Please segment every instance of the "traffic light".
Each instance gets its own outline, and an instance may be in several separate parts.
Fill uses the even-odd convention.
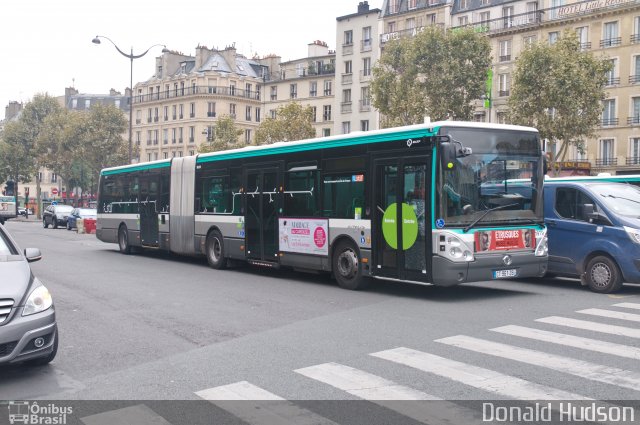
[[[5,185],[4,194],[7,196],[15,196],[15,182],[11,180],[8,180]]]

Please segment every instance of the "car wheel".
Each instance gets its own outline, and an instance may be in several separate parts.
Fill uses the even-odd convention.
[[[127,229],[125,225],[121,225],[119,229],[118,234],[118,243],[120,252],[126,255],[132,254],[131,253],[131,246],[128,241],[128,233]]]
[[[47,229],[49,225],[48,224],[46,220],[46,216],[44,219],[43,217],[43,226],[46,230]]]
[[[57,328],[54,334],[54,338],[53,349],[51,353],[44,357],[38,358],[24,362],[30,366],[43,366],[48,364],[53,361],[56,356],[58,349],[58,333]]]
[[[215,269],[222,269],[226,268],[227,262],[227,258],[225,257],[223,237],[219,231],[212,231],[207,238],[206,245],[206,254],[208,262],[211,267]]]
[[[616,263],[608,257],[604,256],[597,256],[590,260],[585,271],[585,277],[587,284],[592,291],[599,293],[610,293],[618,291],[622,286],[622,276]]]
[[[359,251],[351,242],[340,242],[337,246],[333,253],[332,268],[334,275],[339,286],[346,289],[355,290],[363,289],[369,284],[369,280],[363,276],[362,269],[362,263],[360,258]]]

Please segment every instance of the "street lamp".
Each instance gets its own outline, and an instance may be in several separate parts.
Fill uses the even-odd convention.
[[[163,46],[162,54],[170,51],[162,44],[156,44],[151,46],[142,53],[140,54],[134,55],[132,47],[130,55],[123,51],[109,38],[105,36],[96,36],[91,42],[95,44],[101,44],[100,38],[103,38],[109,41],[116,49],[120,54],[130,59],[130,86],[129,107],[130,111],[128,145],[128,157],[129,163],[132,163],[132,133],[133,111],[133,60],[145,56],[151,48],[158,46]]]

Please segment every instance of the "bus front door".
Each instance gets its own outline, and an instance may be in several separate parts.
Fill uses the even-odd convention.
[[[246,194],[245,237],[246,253],[247,259],[271,264],[278,262],[278,212],[280,201],[278,186],[278,169],[249,170],[246,175]]]
[[[159,247],[159,231],[158,214],[156,210],[156,202],[154,201],[140,202],[140,222],[141,244],[142,246],[151,247]]]
[[[374,213],[374,267],[373,274],[377,276],[410,281],[427,282],[429,278],[429,252],[431,233],[427,218],[428,213],[431,209],[427,189],[428,157],[415,157],[384,160],[376,161],[376,183]]]

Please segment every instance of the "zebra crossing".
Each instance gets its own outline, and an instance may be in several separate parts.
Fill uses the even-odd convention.
[[[508,343],[466,335],[455,335],[434,340],[428,346],[453,348],[465,353],[465,359],[496,358],[547,370],[562,376],[571,376],[597,383],[619,387],[630,399],[640,398],[640,366],[632,370],[607,365],[606,360],[611,356],[640,361],[640,327],[633,327],[640,319],[640,315],[631,312],[640,309],[640,303],[617,303],[606,309],[596,308],[575,311],[579,315],[588,316],[590,320],[559,316],[536,318],[530,326],[508,325],[488,329],[491,335],[508,337]],[[448,409],[436,385],[428,393],[376,374],[372,371],[334,362],[328,362],[291,370],[293,376],[301,376],[316,384],[325,385],[343,392],[353,398],[367,401],[422,423],[478,423],[478,413],[463,407]],[[515,376],[475,364],[471,361],[458,361],[432,353],[407,347],[395,347],[366,354],[366,358],[378,359],[394,367],[407,368],[417,373],[416,380],[436,376],[452,384],[483,391],[496,398],[527,401],[540,400],[593,400],[578,389],[556,388],[536,382],[536,376]],[[334,422],[269,391],[246,381],[195,391],[198,397],[208,401],[251,424],[292,423],[309,423],[330,424]],[[569,348],[600,356],[604,364],[549,352],[553,346]],[[446,413],[440,415],[415,400],[444,402]],[[251,400],[262,408],[249,409],[229,402],[235,400]],[[611,335],[623,343],[597,339]],[[536,343],[535,349],[521,346],[527,341]],[[458,420],[451,421],[452,413]]]

